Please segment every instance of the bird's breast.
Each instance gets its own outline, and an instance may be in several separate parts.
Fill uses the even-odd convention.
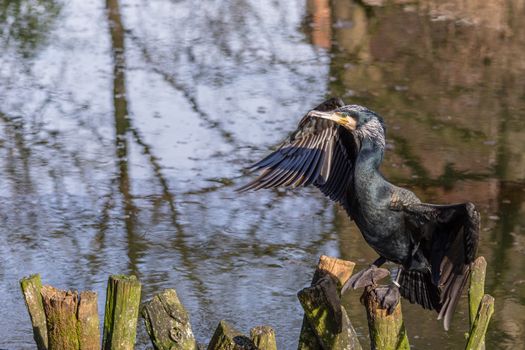
[[[365,240],[377,253],[391,261],[398,263],[403,263],[410,255],[410,251],[411,241],[405,227],[403,213],[391,210],[386,207],[375,207],[366,205],[360,207],[354,216],[355,221]]]

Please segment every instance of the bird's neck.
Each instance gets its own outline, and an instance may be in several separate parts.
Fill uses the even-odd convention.
[[[357,216],[362,215],[366,212],[370,213],[383,205],[384,201],[384,189],[387,182],[380,173],[379,169],[383,156],[383,147],[372,139],[366,138],[362,138],[361,147],[356,160],[354,175],[355,204],[358,205],[354,209],[361,213]]]
[[[356,171],[358,175],[379,175],[380,177],[379,168],[382,161],[384,152],[384,148],[383,144],[369,137],[364,137],[361,142],[361,146],[356,162]]]

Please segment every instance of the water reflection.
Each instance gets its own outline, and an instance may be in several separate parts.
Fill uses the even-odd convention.
[[[295,127],[299,115],[329,94],[342,95],[348,102],[364,104],[381,113],[388,123],[388,147],[383,170],[392,181],[411,188],[424,199],[432,202],[474,201],[482,210],[484,231],[480,251],[489,260],[488,291],[496,297],[496,312],[488,339],[490,347],[513,349],[524,345],[525,284],[520,273],[525,266],[524,215],[525,208],[524,87],[519,78],[524,72],[525,32],[519,24],[525,10],[520,1],[497,6],[474,1],[424,1],[376,6],[383,1],[313,1],[262,2],[246,0],[233,2],[165,1],[150,2],[109,0],[98,1],[1,1],[0,30],[0,178],[0,301],[14,305],[0,322],[2,348],[31,347],[31,332],[16,282],[22,275],[41,271],[44,280],[56,286],[97,289],[103,301],[105,280],[110,273],[136,273],[144,283],[144,299],[163,288],[175,286],[190,312],[198,340],[206,341],[221,317],[229,319],[242,330],[263,322],[275,326],[282,349],[294,349],[302,318],[295,292],[307,283],[319,254],[338,255],[365,264],[375,257],[344,213],[313,190],[263,192],[238,196],[231,189],[243,181],[241,168],[260,157]],[[405,310],[410,337],[415,348],[459,348],[468,317],[461,313],[454,319],[453,330],[444,336],[434,315],[407,304]],[[347,298],[350,313],[364,340],[367,330],[356,293]],[[143,330],[138,343],[143,347],[147,342]]]

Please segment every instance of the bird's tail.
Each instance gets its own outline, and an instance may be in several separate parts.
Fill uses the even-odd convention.
[[[413,206],[414,210],[420,213],[419,219],[426,221],[424,228],[431,235],[430,247],[427,258],[431,266],[429,271],[401,271],[400,281],[402,285],[400,289],[401,294],[414,303],[418,303],[427,308],[435,309],[438,313],[438,319],[443,319],[444,328],[448,331],[453,314],[470,274],[470,266],[475,257],[479,239],[479,214],[472,203],[465,203],[449,205],[432,205],[423,203]]]
[[[442,273],[439,287],[432,282],[432,276],[430,271],[426,272],[406,270],[401,269],[399,278],[400,290],[401,295],[407,299],[412,303],[416,303],[427,309],[432,309],[438,311],[438,320],[443,319],[443,323],[445,330],[449,329],[450,323],[456,307],[470,274],[470,265],[466,264],[461,266],[459,272],[456,265],[456,267],[445,258],[442,265]]]
[[[460,265],[454,264],[446,255],[441,264],[441,274],[439,282],[440,302],[441,307],[439,311],[438,320],[443,319],[444,329],[448,330],[453,314],[463,290],[468,280],[470,273],[470,264],[464,264]]]
[[[399,272],[398,282],[400,286],[400,294],[412,303],[416,303],[427,309],[441,311],[441,306],[438,288],[432,283],[432,277],[430,272],[425,272],[414,270],[406,270],[401,268]]]

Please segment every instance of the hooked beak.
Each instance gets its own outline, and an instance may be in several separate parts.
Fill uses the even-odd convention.
[[[309,116],[314,117],[326,119],[330,120],[352,131],[356,129],[357,121],[352,117],[343,114],[339,112],[325,112],[313,110],[308,113]]]

